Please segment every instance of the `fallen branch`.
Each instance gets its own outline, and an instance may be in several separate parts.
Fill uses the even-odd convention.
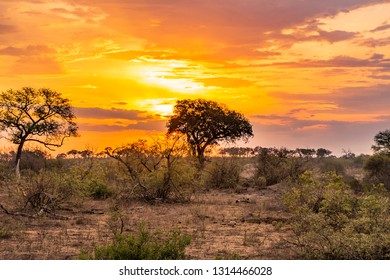
[[[15,216],[22,216],[32,218],[36,218],[36,216],[27,214],[26,213],[16,212],[12,213],[6,209],[3,205],[0,204],[0,208],[2,209],[5,214]]]
[[[18,212],[11,212],[4,207],[4,206],[0,204],[0,208],[2,209],[5,214],[15,216],[21,216],[31,218],[36,218],[40,216],[41,214],[45,213],[57,219],[64,220],[69,220],[69,217],[59,215],[51,212],[44,209],[42,209],[35,215],[31,215],[26,213]]]

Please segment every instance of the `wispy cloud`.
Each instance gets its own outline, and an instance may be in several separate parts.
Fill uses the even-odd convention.
[[[141,121],[134,124],[124,125],[119,125],[111,124],[113,125],[105,124],[85,124],[81,123],[79,126],[82,131],[108,132],[118,132],[132,130],[151,131],[162,132],[166,130],[165,122],[163,121]]]
[[[128,135],[136,131],[165,131],[165,120],[176,100],[187,98],[204,98],[219,101],[251,117],[259,135],[256,141],[289,141],[293,144],[335,142],[357,141],[369,147],[373,130],[388,125],[390,66],[390,25],[389,21],[390,3],[380,0],[334,0],[324,1],[302,0],[222,0],[172,1],[150,0],[40,0],[18,1],[0,0],[0,55],[2,63],[0,73],[4,89],[21,85],[48,86],[65,93],[74,102],[81,129],[93,133],[101,131],[118,135]],[[365,135],[360,141],[358,127]]]
[[[375,32],[382,31],[390,29],[390,24],[386,23],[382,25],[375,28],[371,30],[371,32]]]
[[[55,53],[55,50],[45,45],[29,45],[25,47],[16,47],[10,46],[0,49],[0,55],[4,55],[15,56],[19,57],[20,56],[33,56],[46,55]]]
[[[77,107],[74,109],[75,113],[78,118],[104,119],[114,119],[133,120],[138,120],[136,121],[148,119],[147,118],[144,111],[134,110],[129,110],[114,108],[109,109],[97,108],[81,108]]]
[[[0,34],[10,33],[15,32],[17,31],[17,27],[12,25],[2,24],[0,24]]]

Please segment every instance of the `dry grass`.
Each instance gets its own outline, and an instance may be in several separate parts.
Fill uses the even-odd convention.
[[[111,240],[116,232],[134,232],[140,223],[144,222],[152,229],[164,229],[179,228],[183,231],[192,235],[192,241],[186,252],[189,259],[208,259],[240,257],[242,259],[292,259],[291,250],[281,242],[290,234],[285,222],[288,217],[281,204],[282,185],[259,190],[250,189],[243,193],[238,194],[233,191],[224,191],[220,190],[196,194],[190,203],[178,204],[158,204],[152,205],[136,201],[119,204],[112,200],[98,201],[86,201],[81,207],[58,211],[59,215],[69,217],[69,220],[59,220],[52,216],[43,215],[35,218],[9,215],[3,212],[0,213],[0,229],[5,228],[9,234],[6,238],[0,238],[0,259],[77,259],[82,248],[91,251],[97,245],[101,245]],[[4,205],[11,208],[12,204],[6,193],[1,193],[0,202]]]

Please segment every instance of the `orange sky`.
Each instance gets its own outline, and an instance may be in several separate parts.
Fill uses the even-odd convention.
[[[390,1],[348,0],[317,1],[313,0],[215,0],[211,1],[159,0],[32,0],[28,1],[2,0],[0,4],[0,91],[26,86],[51,88],[61,92],[71,100],[77,114],[81,137],[68,140],[60,151],[89,148],[100,150],[107,146],[117,146],[139,138],[145,138],[165,131],[166,116],[177,99],[201,97],[221,102],[245,114],[254,126],[255,137],[249,142],[249,146],[324,147],[339,155],[343,147],[357,153],[369,153],[375,133],[390,127]]]

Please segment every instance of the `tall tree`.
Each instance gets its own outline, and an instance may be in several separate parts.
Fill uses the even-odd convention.
[[[224,105],[216,102],[203,99],[190,100],[189,98],[184,100],[179,100],[174,107],[174,111],[167,124],[169,134],[177,132],[182,133],[187,136],[187,141],[191,148],[192,154],[196,156],[203,166],[205,159],[205,149],[224,141],[233,143],[241,138],[246,141],[253,136],[252,126],[244,116],[236,111],[230,110]]]
[[[26,142],[33,142],[41,144],[51,150],[62,145],[66,137],[76,136],[78,127],[74,121],[75,116],[68,99],[62,97],[60,93],[46,88],[36,89],[27,87],[17,90],[11,89],[0,94],[0,130],[6,135],[5,138],[18,146],[15,161],[15,168],[17,177],[20,177],[19,165],[23,149]]]

